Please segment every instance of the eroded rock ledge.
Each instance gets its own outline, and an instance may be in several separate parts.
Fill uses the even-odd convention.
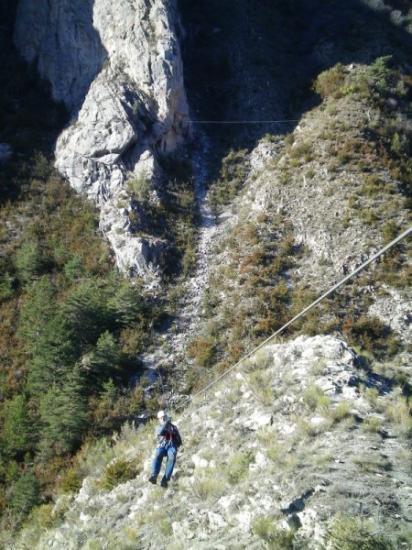
[[[70,124],[59,137],[56,146],[56,167],[78,192],[95,201],[100,210],[100,226],[112,245],[119,269],[130,274],[149,275],[156,272],[162,260],[167,243],[150,236],[141,237],[133,233],[129,217],[134,205],[126,184],[131,178],[144,178],[154,184],[157,174],[156,154],[160,151],[173,151],[188,133],[188,110],[183,81],[183,71],[177,34],[179,23],[174,0],[120,0],[114,3],[107,0],[40,0],[34,4],[28,0],[20,0],[16,19],[15,42],[19,50],[28,61],[36,64],[41,76],[50,81],[54,99],[64,102],[71,114]]]

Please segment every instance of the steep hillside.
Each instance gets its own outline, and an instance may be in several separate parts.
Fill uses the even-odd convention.
[[[410,104],[409,76],[390,67],[390,59],[380,58],[369,66],[338,66],[320,74],[314,86],[324,95],[322,103],[304,115],[295,131],[285,137],[266,135],[250,153],[243,150],[228,155],[210,196],[221,221],[211,261],[209,284],[203,305],[203,329],[188,349],[200,376],[206,376],[205,369],[217,364],[221,369],[239,359],[258,339],[269,335],[341,277],[349,272],[410,224],[411,167],[409,158],[410,126],[408,119]],[[306,319],[298,329],[311,334],[322,332],[339,333],[378,358],[394,356],[404,348],[399,339],[402,330],[408,330],[409,318],[402,313],[402,303],[410,302],[410,264],[408,260],[409,244],[405,243],[387,257],[370,275],[366,275]],[[380,322],[368,315],[370,308],[384,296],[397,295],[403,329],[382,310]]]
[[[269,548],[359,549],[411,548],[410,454],[411,436],[411,289],[410,241],[405,240],[376,264],[285,332],[282,337],[193,404],[189,395],[237,361],[330,286],[410,225],[411,189],[412,12],[408,1],[354,0],[204,0],[40,1],[20,0],[16,18],[13,2],[2,2],[0,129],[0,544],[8,548]],[[173,484],[166,493],[147,484],[152,441],[150,416],[164,406],[174,407],[186,443]],[[11,44],[15,42],[31,65],[25,64]]]
[[[49,84],[40,80],[33,67],[27,66],[12,45],[15,6],[13,2],[2,2],[0,6],[1,23],[0,74],[0,144],[8,153],[0,159],[0,541],[17,526],[33,506],[50,498],[57,481],[57,474],[69,466],[71,457],[86,437],[93,438],[119,428],[126,419],[150,409],[150,397],[143,394],[142,385],[130,384],[143,374],[136,356],[147,346],[151,331],[160,321],[165,308],[161,298],[150,296],[143,290],[141,281],[129,281],[119,274],[112,255],[99,229],[99,215],[90,203],[75,193],[53,168],[55,143],[69,116],[63,105],[51,101]],[[167,158],[170,173],[174,173],[164,191],[163,199],[168,206],[166,213],[156,210],[171,243],[169,252],[174,274],[180,271],[186,245],[193,242],[194,192],[181,174],[187,174],[188,162]]]
[[[300,337],[287,343],[269,346],[203,397],[199,397],[181,416],[174,419],[183,434],[184,450],[179,455],[176,473],[168,490],[148,484],[154,425],[150,423],[136,432],[127,426],[111,447],[109,441],[86,447],[79,457],[77,467],[86,477],[79,492],[58,497],[55,502],[39,508],[13,548],[121,549],[142,548],[208,549],[263,548],[397,549],[410,548],[412,537],[410,526],[411,499],[409,441],[412,425],[400,388],[364,370],[359,357],[343,341],[328,336]]]

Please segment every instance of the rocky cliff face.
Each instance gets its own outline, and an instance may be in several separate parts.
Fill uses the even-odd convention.
[[[157,174],[156,155],[158,151],[172,151],[188,132],[187,115],[188,111],[183,83],[182,67],[177,32],[179,23],[173,2],[158,0],[152,2],[123,0],[114,4],[105,0],[36,2],[21,0],[18,9],[15,33],[15,43],[25,58],[36,64],[41,75],[50,81],[54,98],[65,103],[72,115],[71,122],[56,143],[56,166],[74,188],[96,202],[101,211],[101,227],[112,245],[119,268],[126,273],[146,274],[160,263],[166,243],[151,237],[141,238],[132,233],[129,217],[135,206],[126,182],[134,179],[154,187]]]

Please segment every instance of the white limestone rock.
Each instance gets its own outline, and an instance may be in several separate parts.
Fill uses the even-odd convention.
[[[155,0],[149,4],[143,0],[120,0],[115,3],[103,0],[39,0],[35,5],[29,0],[20,0],[17,13],[14,42],[27,61],[36,63],[41,76],[49,80],[54,98],[65,103],[71,113],[71,122],[58,139],[56,147],[56,166],[77,192],[84,194],[96,203],[101,212],[100,227],[107,236],[114,251],[117,264],[122,272],[150,277],[158,272],[166,244],[158,239],[147,240],[134,235],[127,215],[134,206],[127,192],[127,182],[130,178],[143,176],[154,185],[159,172],[155,157],[158,151],[173,151],[188,134],[188,110],[183,81],[183,72],[177,33],[179,23],[174,1]],[[127,206],[121,210],[115,206],[120,200]]]
[[[402,339],[406,343],[410,342],[412,337],[412,313],[411,300],[412,294],[408,288],[402,293],[396,289],[391,287],[385,286],[386,294],[376,296],[375,301],[369,308],[369,315],[378,317],[383,322],[391,327]]]
[[[196,454],[194,455],[192,455],[191,460],[195,467],[200,469],[208,467],[209,463],[207,460]]]

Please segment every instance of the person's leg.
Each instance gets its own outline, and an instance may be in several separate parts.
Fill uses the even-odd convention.
[[[169,481],[172,475],[174,467],[176,460],[176,456],[177,452],[175,447],[170,447],[167,451],[167,461],[166,466],[165,473],[163,477],[164,480]]]
[[[156,449],[154,457],[152,463],[152,469],[151,476],[150,480],[155,482],[158,476],[160,471],[163,458],[166,456],[166,452],[164,448],[160,447]]]

